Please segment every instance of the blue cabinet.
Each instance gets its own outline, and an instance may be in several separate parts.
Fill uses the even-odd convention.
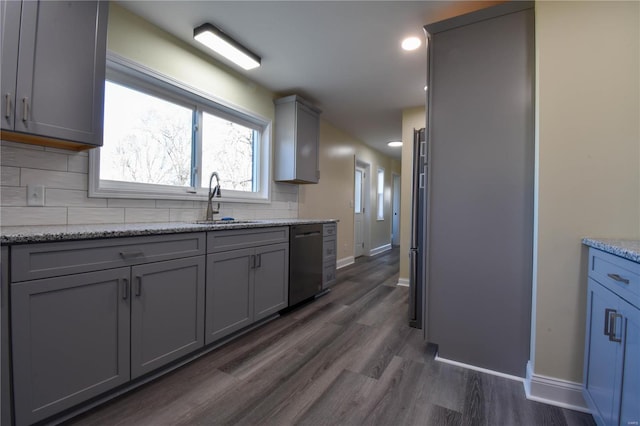
[[[621,404],[620,425],[636,425],[640,424],[640,309],[629,304],[625,304],[621,315],[626,319],[624,364],[623,370]]]
[[[592,248],[590,252],[587,309],[583,395],[598,425],[640,425],[640,265]]]

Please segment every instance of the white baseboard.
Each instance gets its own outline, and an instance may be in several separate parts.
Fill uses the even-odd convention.
[[[370,256],[374,256],[381,253],[388,251],[392,249],[392,245],[390,244],[385,244],[387,245],[380,246],[370,250]]]
[[[337,260],[337,269],[339,269],[355,263],[355,259],[354,256],[350,256],[345,258]]]
[[[521,377],[515,376],[492,370],[487,369],[480,367],[459,362],[440,357],[436,354],[435,360],[445,363],[476,371],[500,377],[521,382],[525,382],[525,379]]]
[[[527,364],[527,376],[524,382],[525,391],[527,399],[581,412],[590,413],[582,395],[582,384],[561,379],[540,375],[534,374],[530,360]]]
[[[410,282],[408,278],[399,278],[397,285],[398,286],[408,287],[410,286]]]

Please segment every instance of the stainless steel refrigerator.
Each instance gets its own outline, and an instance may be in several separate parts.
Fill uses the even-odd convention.
[[[414,129],[412,177],[412,199],[411,236],[409,253],[410,261],[409,321],[409,326],[422,329],[423,319],[424,267],[424,240],[425,180],[424,162],[426,145],[425,134],[425,128],[418,130]]]

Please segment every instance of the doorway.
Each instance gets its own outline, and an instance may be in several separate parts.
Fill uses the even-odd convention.
[[[354,187],[354,257],[356,258],[368,254],[368,247],[367,243],[368,239],[369,194],[369,164],[356,160],[355,164]]]
[[[393,181],[392,186],[392,246],[400,246],[400,210],[401,188],[401,180],[400,176],[394,173],[392,176]]]

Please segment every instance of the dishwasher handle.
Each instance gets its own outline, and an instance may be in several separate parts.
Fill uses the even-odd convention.
[[[296,234],[294,238],[301,238],[306,237],[317,236],[321,235],[321,232],[319,231],[311,231],[313,232],[308,232],[297,234]]]

